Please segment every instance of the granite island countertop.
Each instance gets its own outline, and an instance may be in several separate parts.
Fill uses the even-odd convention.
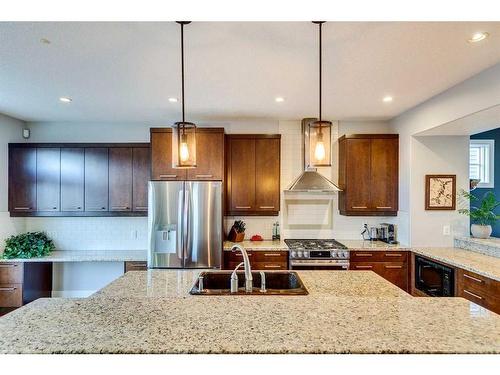
[[[40,299],[0,318],[0,353],[500,353],[500,317],[461,298],[414,298],[407,295],[393,295],[381,293],[379,297],[365,297],[355,293],[359,276],[350,276],[355,273],[369,275],[369,272],[334,272],[346,282],[354,280],[350,294],[328,293],[329,289],[343,281],[334,280],[323,290],[323,276],[300,274],[312,292],[307,296],[179,296],[172,288],[161,297],[143,295],[143,289],[136,295],[137,276],[123,277],[124,283],[121,288],[131,287],[131,296],[115,295],[112,288],[88,299]],[[174,273],[164,278],[175,283],[181,271],[156,271]],[[148,272],[134,271],[133,274]],[[192,272],[186,280],[193,277]]]

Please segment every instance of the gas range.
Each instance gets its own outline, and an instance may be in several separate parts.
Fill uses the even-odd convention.
[[[333,239],[285,239],[285,242],[289,248],[289,256],[291,268],[300,269],[314,269],[318,268],[339,269],[346,270],[349,266],[349,251],[345,245]]]

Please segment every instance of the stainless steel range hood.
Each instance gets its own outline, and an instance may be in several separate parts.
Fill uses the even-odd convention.
[[[317,120],[313,118],[307,118],[302,120],[302,148],[301,146],[304,170],[292,183],[284,192],[296,192],[319,193],[332,193],[340,191],[342,190],[328,179],[322,175],[318,173],[316,168],[309,167],[308,156],[306,150],[306,134],[309,122]]]

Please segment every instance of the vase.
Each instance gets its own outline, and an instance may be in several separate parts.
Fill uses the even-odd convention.
[[[491,225],[484,225],[472,224],[471,227],[472,236],[476,238],[486,239],[489,238],[492,232],[492,229]]]

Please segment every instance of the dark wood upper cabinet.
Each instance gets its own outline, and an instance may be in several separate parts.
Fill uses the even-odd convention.
[[[280,208],[280,135],[226,135],[227,158],[226,163],[226,215],[278,215]]]
[[[9,210],[11,216],[145,216],[147,212],[147,189],[150,173],[150,148],[148,143],[14,143],[9,145]]]
[[[36,155],[37,160],[36,164],[37,168],[36,184],[37,198],[37,211],[60,211],[60,187],[61,169],[60,148],[37,148]]]
[[[132,184],[133,180],[132,176],[133,154],[133,148],[123,148],[109,148],[109,211],[132,211]]]
[[[74,212],[82,212],[84,209],[84,182],[85,148],[61,148],[61,211]]]
[[[256,209],[260,211],[267,211],[274,212],[279,211],[280,199],[280,138],[255,139],[255,189]]]
[[[148,184],[150,177],[150,147],[133,147],[133,166],[132,170],[133,176],[133,196],[132,200],[133,204],[133,211],[147,211],[148,207]]]
[[[399,140],[397,134],[361,134],[342,136],[339,140],[339,186],[342,190],[339,194],[339,206],[340,214],[354,216],[396,216],[398,209],[398,168]]]
[[[150,133],[151,139],[151,180],[187,180],[187,169],[176,169],[172,167],[172,128],[152,128]]]
[[[22,148],[9,145],[9,211],[19,213],[28,213],[36,210],[36,148]]]
[[[108,148],[100,147],[85,148],[85,211],[108,211]]]
[[[224,128],[198,128],[196,134],[196,140],[197,168],[187,169],[187,180],[223,180],[224,172]]]

